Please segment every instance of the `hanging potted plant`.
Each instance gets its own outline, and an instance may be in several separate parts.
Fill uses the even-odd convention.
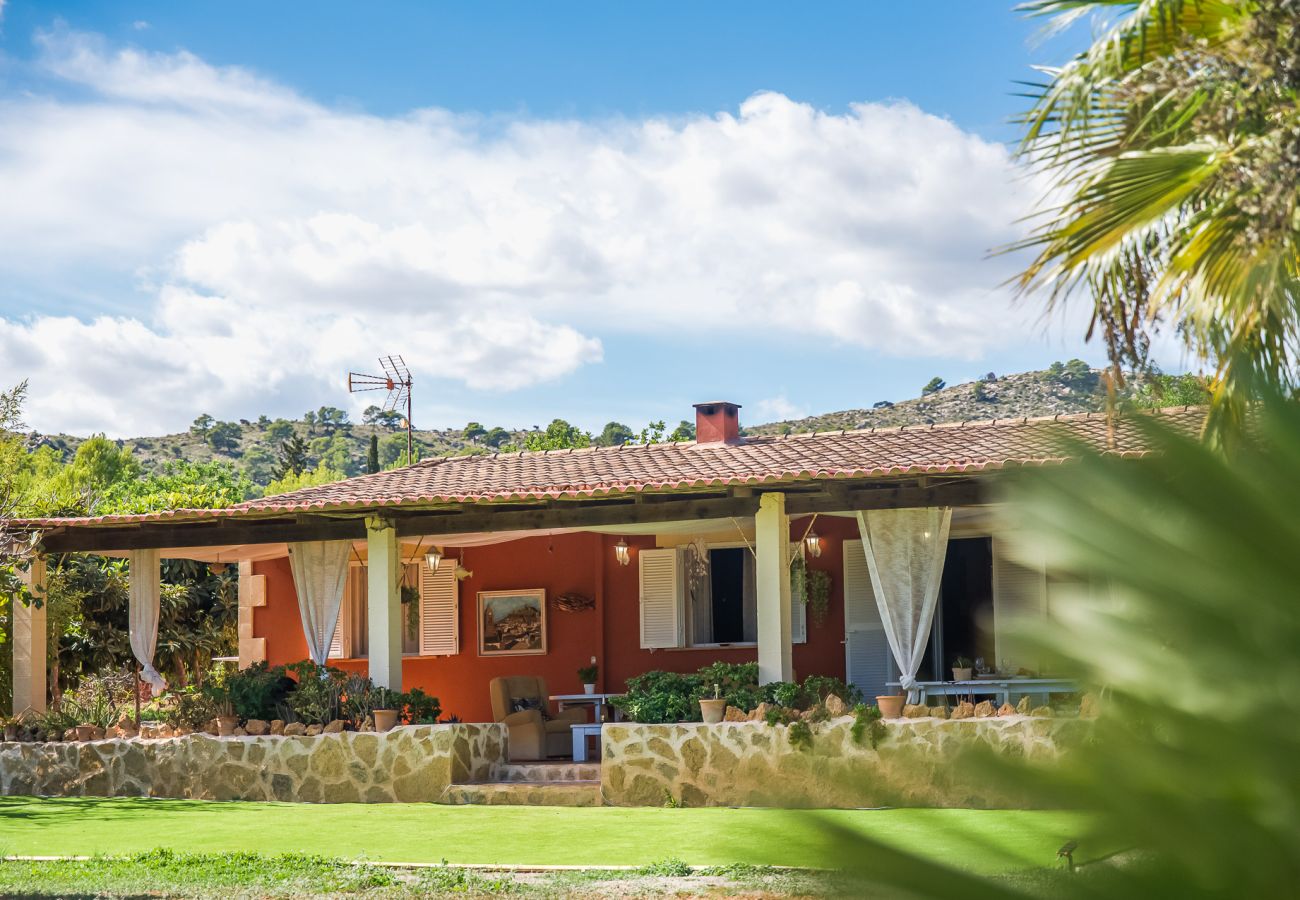
[[[973,676],[972,660],[963,656],[959,656],[954,660],[952,669],[953,679],[956,682],[971,681]]]
[[[716,724],[721,722],[724,718],[727,702],[721,695],[720,685],[713,684],[713,698],[699,698],[703,722],[707,724]]]
[[[372,715],[376,732],[386,732],[397,726],[399,712],[398,708],[399,702],[399,696],[388,688],[381,687],[374,689]]]
[[[400,599],[406,618],[406,626],[408,633],[415,633],[419,630],[420,612],[420,592],[418,586],[403,584],[400,588]]]
[[[589,665],[581,667],[577,670],[577,675],[584,688],[585,694],[594,694],[598,675],[598,667],[595,656],[593,656]]]

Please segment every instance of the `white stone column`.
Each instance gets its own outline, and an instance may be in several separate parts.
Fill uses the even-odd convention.
[[[791,600],[789,562],[789,521],[785,511],[785,496],[780,493],[763,493],[755,523],[758,666],[760,684],[792,680]]]
[[[402,691],[402,616],[400,593],[400,581],[402,562],[395,529],[391,520],[378,517],[370,517],[366,519],[368,560],[368,653],[369,675],[375,684],[397,691]]]
[[[13,648],[13,713],[18,714],[28,710],[40,712],[46,711],[48,694],[47,675],[48,631],[45,598],[45,557],[37,556],[32,559],[28,570],[22,574],[22,578],[35,599],[29,606],[14,597],[11,604]]]

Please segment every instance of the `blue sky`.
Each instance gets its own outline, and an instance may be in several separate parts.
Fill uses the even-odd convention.
[[[1037,187],[1010,159],[1015,80],[1067,55],[1078,35],[1036,43],[1038,28],[996,0],[919,3],[60,3],[7,0],[0,9],[0,193],[10,198],[0,231],[0,382],[32,379],[31,425],[44,429],[146,434],[183,428],[200,411],[227,418],[294,414],[323,403],[346,406],[345,371],[371,369],[378,352],[403,352],[416,374],[417,425],[542,424],[559,415],[596,429],[609,420],[682,419],[698,399],[735,399],[749,422],[912,397],[933,374],[955,381],[1100,352],[1082,346],[1078,319],[1045,331],[1034,307],[1008,308],[1015,260],[986,253],[1018,236]]]

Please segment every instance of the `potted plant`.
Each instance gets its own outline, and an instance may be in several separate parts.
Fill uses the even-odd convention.
[[[381,687],[376,689],[374,693],[372,713],[376,732],[386,732],[396,727],[398,720],[398,696],[388,688]]]
[[[882,718],[901,718],[905,698],[904,695],[879,695],[875,697]]]
[[[216,723],[219,737],[229,737],[233,735],[234,731],[239,725],[239,717],[235,715],[232,703],[227,699],[220,701],[217,705],[218,713],[216,717]]]
[[[952,666],[953,680],[959,682],[972,680],[973,675],[972,660],[963,656],[958,656],[954,661]]]
[[[598,675],[598,666],[596,663],[596,657],[593,656],[589,665],[581,667],[577,670],[577,674],[586,694],[594,694]]]
[[[727,702],[722,696],[719,684],[713,684],[713,698],[700,698],[699,703],[703,721],[707,724],[717,724],[723,720],[725,713]]]

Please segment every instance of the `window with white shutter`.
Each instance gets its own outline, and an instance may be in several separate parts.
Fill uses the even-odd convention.
[[[985,661],[1000,670],[1005,667],[1013,671],[1021,667],[1035,670],[1039,667],[1037,659],[1015,632],[1027,622],[1041,621],[1047,613],[1047,581],[1045,567],[1040,564],[1026,564],[1023,560],[1012,559],[1006,539],[995,536],[993,540],[993,572],[994,640],[996,661]]]
[[[804,567],[800,568],[793,562],[803,554],[803,542],[791,542],[789,549],[790,555],[792,572],[801,571],[804,577],[791,578],[791,641],[796,644],[807,642],[807,633],[806,560]]]
[[[365,569],[353,566],[349,568],[343,597],[339,612],[334,634],[331,640],[328,658],[351,658],[353,654],[352,637],[352,620],[355,607],[359,601],[356,595],[356,578],[358,571],[362,580],[362,590],[364,590]]]
[[[897,689],[887,687],[886,682],[897,680],[897,671],[880,616],[861,540],[845,540],[843,544],[843,586],[845,617],[846,680],[860,689],[865,698],[897,693]]]
[[[640,584],[640,647],[648,649],[680,647],[683,643],[683,600],[685,593],[685,567],[681,551],[672,548],[643,550],[638,553]]]
[[[458,582],[455,561],[445,561],[435,572],[426,565],[421,565],[420,588],[420,609],[419,654],[425,656],[454,655],[459,653],[459,621]]]

